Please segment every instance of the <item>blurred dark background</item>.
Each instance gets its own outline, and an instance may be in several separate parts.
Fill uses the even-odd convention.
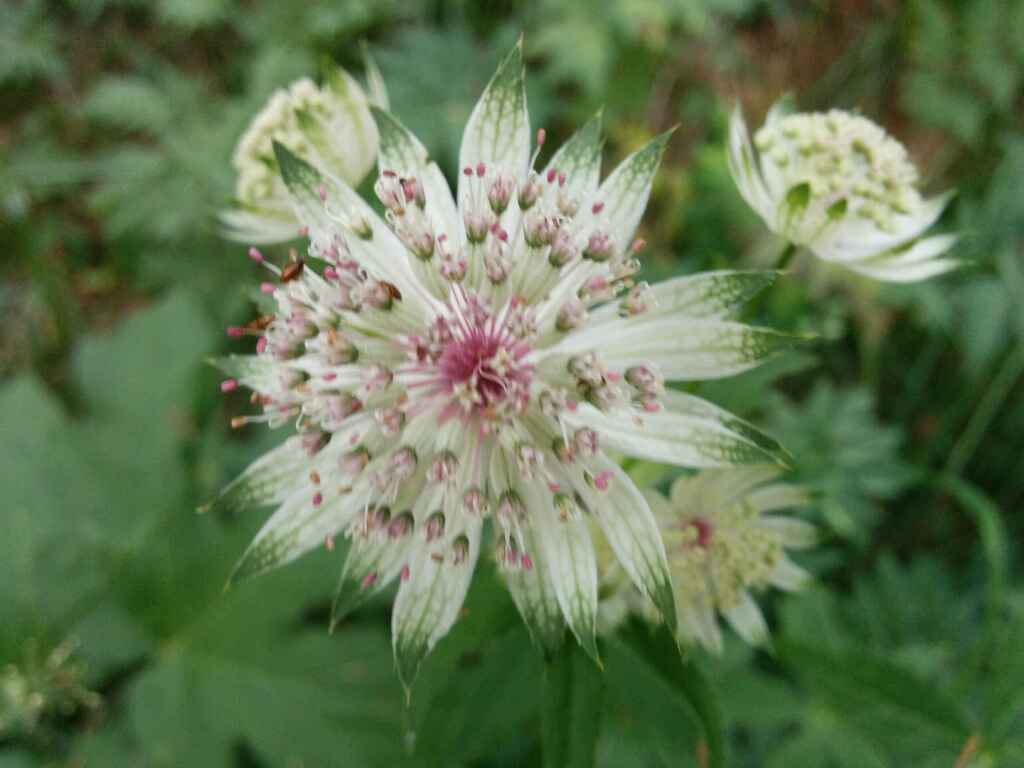
[[[524,32],[531,118],[556,143],[603,104],[607,131],[606,168],[657,132],[679,122],[643,225],[651,278],[699,270],[770,265],[781,249],[737,195],[722,149],[728,112],[738,100],[755,126],[773,101],[789,93],[801,109],[858,109],[906,143],[930,191],[960,191],[940,226],[964,234],[956,252],[969,266],[925,285],[885,288],[804,260],[755,305],[750,320],[821,336],[804,350],[743,377],[700,387],[700,393],[762,425],[795,455],[795,477],[813,487],[824,544],[807,562],[819,581],[807,594],[765,601],[778,642],[774,654],[752,652],[733,641],[722,658],[697,657],[716,684],[734,766],[943,766],[957,768],[1024,765],[1024,593],[1018,579],[1024,493],[1024,194],[1024,3],[1019,0],[783,0],[555,0],[476,3],[439,0],[338,0],[286,3],[233,0],[5,0],[0,7],[0,475],[0,766],[388,766],[400,764],[495,766],[538,765],[541,664],[489,564],[482,565],[463,620],[427,661],[408,711],[391,662],[387,600],[373,602],[328,637],[326,620],[340,553],[322,554],[222,595],[225,579],[262,515],[210,520],[192,511],[280,435],[226,428],[245,396],[223,398],[203,358],[235,348],[221,328],[247,318],[257,275],[240,246],[219,240],[213,214],[231,200],[233,143],[273,89],[315,71],[325,55],[362,75],[361,42],[366,41],[384,74],[395,110],[451,172],[463,123],[499,57]],[[687,705],[623,661],[610,665],[597,762],[609,766],[706,765],[707,752]],[[640,467],[656,483],[671,479],[653,468]]]

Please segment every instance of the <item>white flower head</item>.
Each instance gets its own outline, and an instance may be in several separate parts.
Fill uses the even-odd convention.
[[[68,638],[45,654],[38,640],[33,639],[26,643],[24,655],[18,663],[8,663],[0,668],[0,738],[4,739],[42,735],[39,730],[49,718],[67,716],[81,710],[95,710],[103,703],[100,695],[88,688],[85,682],[87,678],[86,671],[74,657],[78,642]]]
[[[742,421],[701,399],[665,389],[663,381],[714,378],[745,371],[792,343],[789,337],[728,319],[739,305],[774,279],[774,272],[712,272],[638,289],[635,234],[668,136],[657,136],[600,182],[601,137],[598,117],[588,122],[539,171],[535,168],[545,132],[532,147],[520,44],[501,64],[470,117],[462,142],[456,196],[420,142],[385,110],[372,109],[381,140],[376,193],[387,212],[383,221],[326,162],[316,167],[276,143],[277,164],[299,219],[308,228],[310,264],[296,255],[281,269],[251,251],[278,279],[263,286],[276,302],[277,311],[229,334],[258,336],[256,354],[219,361],[231,378],[222,387],[248,386],[261,413],[236,421],[295,422],[299,433],[249,467],[214,504],[231,508],[256,504],[278,506],[236,568],[235,579],[277,566],[343,534],[351,542],[334,608],[335,621],[372,594],[397,580],[392,627],[398,672],[408,684],[422,658],[457,618],[481,549],[491,551],[536,642],[549,650],[561,643],[565,626],[596,657],[598,579],[590,526],[598,525],[626,574],[675,627],[675,606],[665,551],[652,512],[640,492],[606,450],[687,467],[728,466],[776,457],[778,446]]]
[[[924,199],[918,190],[918,173],[902,145],[874,123],[861,116],[838,110],[821,113],[784,114],[780,108],[772,109],[752,142],[739,107],[731,116],[728,158],[731,172],[743,197],[773,232],[797,246],[806,247],[822,259],[879,280],[905,282],[921,280],[951,270],[959,263],[944,255],[957,240],[954,235],[921,236],[940,216],[952,193]]]
[[[332,63],[325,64],[323,85],[319,86],[308,78],[299,79],[286,88],[275,91],[244,132],[234,151],[233,164],[236,171],[235,207],[221,212],[220,217],[225,236],[236,241],[261,244],[285,241],[300,236],[302,224],[296,217],[272,147],[276,141],[307,161],[329,167],[350,186],[357,186],[375,165],[379,139],[376,126],[370,111],[371,103],[387,108],[387,95],[378,71],[369,56],[366,60],[370,92],[369,97],[356,80],[342,68]]]
[[[719,653],[722,648],[717,614],[721,614],[743,639],[756,646],[768,639],[768,630],[763,616],[751,593],[773,587],[790,591],[802,588],[810,576],[788,558],[786,550],[812,547],[816,541],[816,530],[812,524],[793,517],[771,513],[808,504],[807,489],[778,482],[778,468],[753,465],[747,467],[704,471],[677,479],[667,499],[654,491],[645,492],[665,542],[674,585],[679,636]]]

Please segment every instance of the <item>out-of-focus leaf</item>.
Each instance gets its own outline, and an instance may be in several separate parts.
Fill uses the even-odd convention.
[[[819,383],[804,402],[798,404],[775,395],[766,408],[767,432],[784,445],[793,457],[799,481],[818,492],[819,498],[817,505],[825,523],[840,535],[862,542],[866,540],[868,529],[879,520],[878,502],[893,497],[909,485],[915,476],[900,457],[901,434],[898,427],[882,425],[875,414],[873,398],[868,390],[861,388],[838,390],[826,383]]]
[[[962,286],[953,297],[951,308],[954,318],[950,328],[958,342],[957,346],[964,356],[968,375],[977,376],[990,364],[1003,348],[1007,328],[1010,323],[1013,310],[1013,302],[1007,286],[1002,280],[990,277],[981,277]]]
[[[68,632],[63,623],[89,607],[86,597],[99,591],[116,565],[112,554],[130,550],[171,505],[184,510],[185,479],[179,452],[190,428],[185,404],[200,357],[210,338],[198,309],[181,294],[134,318],[109,338],[92,340],[81,347],[75,364],[89,416],[72,422],[39,384],[29,379],[19,380],[3,390],[3,441],[0,474],[11,532],[0,544],[0,578],[12,587],[1,606],[0,635],[5,643],[52,632]]]
[[[604,694],[602,672],[575,642],[563,643],[562,649],[545,663],[544,682],[541,709],[544,768],[589,768],[594,765],[595,750],[598,737]]]
[[[331,764],[341,753],[355,765],[392,765],[401,754],[399,732],[400,705],[392,685],[393,674],[387,637],[381,630],[348,628],[332,639],[325,631],[307,630],[284,634],[276,627],[282,600],[301,595],[302,583],[293,573],[279,585],[259,584],[211,606],[206,617],[184,636],[172,640],[158,665],[147,671],[135,683],[127,705],[142,749],[153,765],[226,764],[235,742],[243,737],[275,766],[303,761],[309,764]],[[277,589],[277,600],[268,601],[268,590]]]
[[[675,697],[689,708],[700,725],[702,739],[696,746],[697,753],[706,753],[706,765],[712,768],[721,768],[726,765],[724,718],[718,693],[698,664],[692,660],[683,662],[674,641],[667,631],[653,632],[648,628],[635,625],[620,633],[618,637],[609,638],[609,669],[616,661],[624,665],[645,667],[656,675],[663,686],[667,686]]]
[[[187,31],[213,26],[226,20],[232,11],[235,4],[234,0],[160,0],[158,4],[159,17],[169,24]]]
[[[541,700],[542,682],[541,676],[542,658],[530,641],[509,596],[496,576],[490,563],[479,562],[459,620],[424,661],[412,689],[409,716],[410,727],[405,736],[414,755],[428,762],[441,754],[451,763],[479,761],[505,751],[520,741],[536,739],[536,717]],[[396,676],[392,683],[398,691]]]
[[[0,583],[7,585],[0,603],[0,660],[20,654],[20,642],[39,635],[46,637],[57,630],[82,601],[104,583],[104,566],[97,553],[107,543],[101,523],[110,499],[83,455],[67,440],[67,426],[62,409],[36,380],[26,378],[14,381],[0,390],[0,434],[5,435],[0,445],[0,486],[4,491],[4,524],[7,534],[0,538]]]
[[[979,138],[985,116],[983,103],[978,100],[973,92],[953,82],[946,81],[931,72],[919,71],[911,77],[903,92],[903,100],[907,109],[919,119],[947,130],[957,139],[970,145]]]
[[[777,651],[796,673],[808,680],[825,695],[833,699],[839,708],[849,711],[861,708],[883,708],[890,709],[936,731],[936,737],[953,748],[966,740],[970,733],[966,714],[958,701],[939,692],[932,686],[887,660],[859,649],[849,649],[837,652],[823,651],[810,645],[782,639],[776,641]]]
[[[167,129],[170,121],[175,118],[173,106],[155,84],[137,76],[110,76],[100,81],[87,96],[82,105],[82,112],[86,118],[108,126],[130,130],[139,130],[157,133]]]
[[[59,54],[60,38],[56,21],[48,14],[45,4],[39,0],[26,0],[26,2],[5,6],[3,20],[0,24],[0,49],[5,53],[0,59],[0,84],[13,83],[22,83],[36,77],[53,78],[64,73],[64,61]]]
[[[205,353],[209,350],[213,337],[201,310],[190,296],[181,292],[132,317],[111,336],[89,338],[76,350],[75,369],[91,418],[69,429],[66,439],[75,444],[97,480],[115,501],[104,514],[107,524],[118,530],[117,547],[130,548],[158,515],[173,505],[186,510],[184,475],[180,472],[181,444],[197,430],[187,404]]]
[[[957,476],[946,476],[939,479],[939,486],[949,492],[974,520],[988,569],[988,585],[990,609],[995,619],[995,612],[1000,610],[1006,586],[1008,571],[1008,540],[1000,509],[981,491]]]
[[[30,752],[20,750],[0,751],[0,768],[40,768],[42,761],[36,756]]]

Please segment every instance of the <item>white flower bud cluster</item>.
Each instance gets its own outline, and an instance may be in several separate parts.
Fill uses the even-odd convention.
[[[277,169],[272,145],[275,140],[297,151],[305,143],[296,121],[290,90],[281,89],[275,92],[266,105],[256,116],[240,139],[233,156],[233,165],[238,174],[235,194],[240,203],[251,205],[257,205],[273,198],[287,199],[287,191]]]
[[[273,144],[279,143],[295,154],[310,161],[329,164],[342,179],[356,187],[375,164],[379,138],[370,109],[370,102],[358,83],[341,68],[327,70],[322,87],[309,78],[299,79],[286,88],[277,90],[251,122],[237,144],[232,161],[237,174],[235,191],[236,207],[220,213],[229,238],[257,243],[277,242],[293,238],[299,234],[299,223],[295,220],[285,185],[280,175]]]
[[[913,283],[957,268],[959,262],[947,254],[957,240],[956,234],[926,235],[926,231],[938,220],[953,194],[949,192],[925,199],[918,189],[919,176],[903,145],[865,117],[838,110],[784,115],[778,107],[770,111],[764,124],[751,139],[741,112],[737,107],[730,121],[728,160],[731,173],[742,196],[773,232],[786,239],[792,248],[787,250],[786,260],[801,247],[825,261],[878,280]]]
[[[903,146],[870,120],[841,110],[832,110],[826,113],[793,114],[767,123],[755,134],[754,141],[768,173],[779,174],[786,189],[793,190],[807,184],[806,200],[826,200],[823,210],[835,217],[843,214],[869,219],[884,231],[892,230],[895,215],[909,215],[921,205],[922,199],[917,189],[918,173]]]

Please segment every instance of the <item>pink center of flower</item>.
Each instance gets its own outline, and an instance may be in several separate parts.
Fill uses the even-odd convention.
[[[489,420],[506,418],[523,410],[528,403],[533,366],[523,362],[531,347],[521,336],[526,307],[514,299],[498,312],[493,312],[472,294],[459,293],[451,304],[452,313],[435,321],[427,337],[413,339],[413,353],[418,360],[414,368],[426,376],[420,385],[427,388],[427,398],[442,400],[439,421],[443,422],[454,417],[467,421],[477,416]]]
[[[438,366],[441,377],[449,384],[451,390],[458,384],[468,383],[479,397],[480,405],[484,407],[504,399],[508,393],[509,389],[501,364],[494,358],[503,345],[499,338],[489,334],[483,328],[473,328],[465,338],[454,340],[445,347],[438,362]]]
[[[702,518],[695,518],[687,522],[687,526],[694,528],[696,532],[696,538],[690,545],[705,549],[711,544],[713,530],[710,522]]]

